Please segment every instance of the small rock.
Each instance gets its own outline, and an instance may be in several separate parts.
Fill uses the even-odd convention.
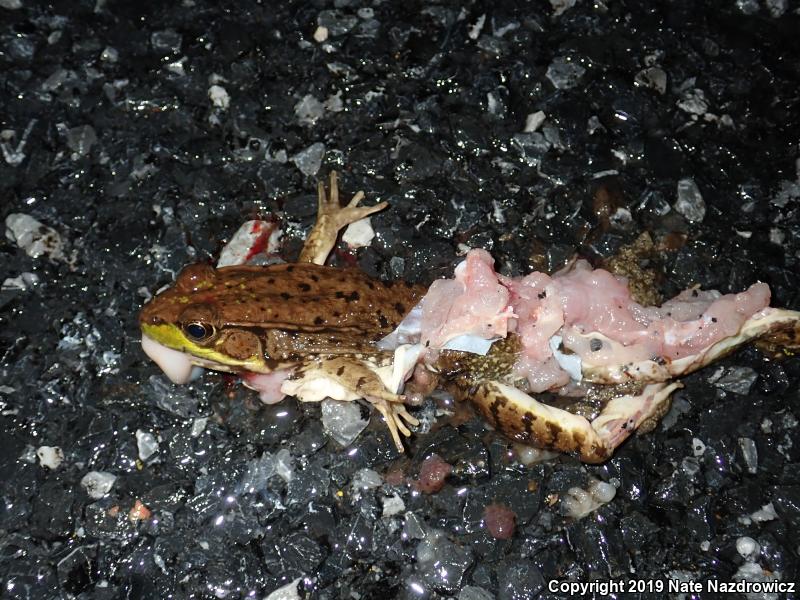
[[[449,595],[460,589],[462,580],[467,570],[471,567],[473,560],[469,547],[457,545],[451,542],[442,531],[431,530],[416,548],[416,571],[426,585],[434,589]]]
[[[537,130],[546,119],[546,114],[542,111],[537,111],[537,112],[528,114],[526,118],[526,122],[524,127],[523,132],[533,132]]]
[[[493,538],[501,540],[512,539],[515,530],[516,520],[516,515],[510,507],[497,503],[493,503],[486,506],[483,514],[483,518],[487,531]]]
[[[51,470],[55,470],[61,465],[64,460],[64,453],[60,447],[48,446],[40,446],[36,451],[36,453],[41,465],[50,469]]]
[[[214,106],[224,110],[229,108],[230,102],[230,97],[225,88],[219,85],[212,85],[208,90],[208,96]]]
[[[320,169],[326,148],[323,143],[317,142],[292,156],[291,160],[304,175],[311,177],[315,175]]]
[[[695,88],[683,92],[681,100],[677,101],[677,106],[682,110],[690,114],[699,116],[705,114],[708,110],[708,103],[705,97],[703,90]]]
[[[374,489],[381,486],[384,483],[382,477],[376,471],[366,468],[365,469],[361,469],[354,474],[351,483],[351,488],[354,495],[366,490]]]
[[[387,518],[399,514],[405,510],[405,504],[401,497],[396,492],[390,496],[382,498],[382,502],[383,506],[382,517]]]
[[[324,115],[325,109],[325,105],[319,100],[312,95],[308,94],[302,98],[295,104],[294,111],[296,116],[301,123],[311,125]]]
[[[327,31],[328,35],[335,37],[342,35],[348,32],[356,26],[358,22],[358,18],[353,15],[346,15],[337,10],[324,10],[319,13],[317,19],[318,27],[324,27]]]
[[[139,499],[136,499],[134,505],[131,509],[128,514],[128,518],[131,522],[144,521],[149,520],[152,515],[152,513],[147,506],[142,503]]]
[[[342,236],[342,241],[352,248],[368,247],[375,236],[375,233],[372,227],[370,218],[367,217],[350,224],[345,230]]]
[[[748,472],[752,474],[756,473],[758,469],[758,452],[756,444],[753,439],[746,437],[741,437],[737,439],[741,450],[743,459]]]
[[[115,482],[116,476],[107,472],[95,471],[91,471],[81,479],[80,483],[90,497],[95,500],[99,500],[109,493]]]
[[[656,67],[650,67],[642,70],[637,73],[634,79],[634,83],[640,86],[647,87],[654,90],[660,94],[664,94],[666,92],[667,84],[667,77],[666,73],[663,69]]]
[[[2,291],[26,291],[35,287],[39,282],[39,277],[34,273],[30,273],[26,272],[19,275],[19,276],[12,278],[8,278],[4,280],[1,287]]]
[[[749,367],[732,367],[728,368],[721,368],[717,370],[709,377],[708,381],[717,387],[729,392],[744,395],[748,394],[758,376],[755,370]]]
[[[787,0],[765,0],[765,4],[768,11],[771,17],[776,18],[780,17],[784,14],[787,9],[788,4]]]
[[[66,141],[67,145],[73,152],[73,158],[88,155],[92,146],[97,142],[97,136],[93,127],[89,125],[85,125],[71,128],[66,131]]]
[[[360,405],[354,402],[347,402],[328,399],[322,401],[321,407],[323,428],[338,443],[343,446],[347,446],[355,440],[368,424],[368,420],[362,418]]]
[[[750,537],[746,536],[742,536],[736,540],[736,548],[738,553],[744,558],[749,561],[753,561],[757,559],[760,553],[761,548],[757,541]]]
[[[689,178],[685,178],[678,181],[677,188],[677,200],[674,205],[674,209],[688,220],[694,222],[702,222],[706,213],[706,205],[699,189],[693,179]]]
[[[301,597],[298,591],[298,586],[302,578],[298,577],[287,584],[275,590],[266,596],[263,600],[300,600]]]
[[[329,32],[327,28],[323,26],[318,26],[315,31],[313,35],[314,40],[321,43],[327,40],[329,35]]]
[[[64,244],[58,232],[35,219],[29,215],[21,213],[11,213],[5,218],[6,238],[15,243],[27,253],[29,257],[36,258],[46,255],[55,260],[65,260]]]
[[[156,438],[153,434],[138,429],[135,434],[137,442],[138,453],[140,460],[145,461],[158,451],[158,442]]]
[[[549,66],[545,75],[557,89],[570,89],[576,87],[586,70],[576,62],[566,57],[556,57]]]
[[[557,17],[564,13],[567,10],[573,7],[577,2],[577,0],[550,0],[551,7],[554,9],[553,16]]]

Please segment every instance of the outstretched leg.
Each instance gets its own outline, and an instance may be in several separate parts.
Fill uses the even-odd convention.
[[[383,202],[367,207],[358,207],[359,203],[364,197],[363,191],[357,192],[345,207],[340,206],[336,171],[330,171],[330,195],[326,195],[324,184],[320,181],[318,185],[318,208],[317,219],[305,243],[298,262],[308,262],[323,265],[334,247],[340,230],[349,225],[385,208],[389,203]]]

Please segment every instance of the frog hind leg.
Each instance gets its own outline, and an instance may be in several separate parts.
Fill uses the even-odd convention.
[[[610,458],[614,451],[626,438],[640,427],[647,428],[668,409],[671,392],[683,385],[677,382],[648,384],[637,394],[622,395],[608,402],[599,415],[592,421],[561,409],[544,404],[516,388],[496,381],[484,381],[455,393],[456,397],[468,399],[490,424],[506,436],[518,442],[544,449],[577,454],[582,461],[588,463],[601,463]]]
[[[373,206],[359,206],[360,201],[365,197],[363,191],[357,192],[346,206],[340,206],[336,171],[330,171],[330,194],[326,194],[324,185],[321,180],[318,185],[318,209],[316,222],[309,235],[301,252],[298,262],[305,262],[323,265],[335,245],[339,232],[345,227],[385,208],[389,203],[381,202]]]
[[[406,425],[416,426],[420,423],[405,408],[405,396],[394,393],[387,389],[378,374],[357,358],[345,356],[334,356],[330,357],[320,357],[297,369],[281,387],[282,392],[296,397],[301,401],[320,401],[327,397],[337,400],[350,401],[362,398],[374,405],[384,418],[398,451],[403,454],[404,450],[400,433],[407,437],[412,434]]]

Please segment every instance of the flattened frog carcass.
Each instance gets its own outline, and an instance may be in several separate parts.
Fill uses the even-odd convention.
[[[385,201],[370,207],[358,206],[364,194],[360,191],[344,208],[339,203],[336,172],[331,173],[329,197],[320,181],[317,220],[303,248],[298,263],[263,266],[230,266],[216,269],[203,263],[185,267],[172,287],[154,297],[141,311],[142,348],[176,384],[191,380],[194,366],[241,374],[246,385],[259,391],[264,402],[277,402],[289,393],[301,400],[314,401],[329,397],[340,400],[367,399],[383,414],[399,451],[403,448],[399,433],[411,435],[406,424],[417,425],[418,421],[406,411],[400,390],[403,376],[392,364],[393,353],[380,350],[374,343],[393,330],[424,293],[424,288],[401,282],[385,282],[372,279],[357,269],[327,267],[324,263],[335,244],[340,229],[386,207]]]
[[[782,348],[797,348],[800,337],[800,312],[766,307],[769,290],[757,285],[752,293],[723,296],[716,292],[703,292],[701,307],[684,318],[665,321],[657,308],[627,305],[643,318],[638,327],[661,327],[688,336],[716,329],[719,335],[674,356],[631,354],[633,347],[602,334],[603,324],[577,321],[568,326],[564,319],[570,296],[586,296],[569,285],[570,275],[548,277],[537,272],[516,281],[496,274],[486,251],[471,250],[462,268],[456,267],[456,281],[442,279],[427,290],[401,282],[395,284],[374,280],[357,270],[326,267],[324,263],[341,228],[387,206],[359,207],[360,191],[345,208],[339,205],[336,174],[331,172],[330,198],[320,183],[318,217],[297,264],[213,268],[205,264],[186,267],[173,286],[144,306],[140,318],[143,350],[177,383],[189,381],[194,366],[237,373],[268,402],[277,402],[288,393],[302,401],[367,399],[383,414],[399,452],[404,451],[400,434],[411,435],[407,426],[419,423],[405,408],[403,390],[425,395],[441,382],[457,399],[471,401],[489,422],[508,437],[539,448],[577,454],[585,462],[604,462],[633,431],[651,429],[669,407],[670,393],[682,385],[674,380],[727,354],[743,343],[767,336]],[[419,328],[427,309],[445,316],[434,323],[434,332],[472,323],[466,333],[482,332],[477,345],[495,339],[488,351],[474,353],[475,335],[460,336],[429,345]],[[543,345],[531,347],[518,330],[525,312],[544,328],[556,323]],[[615,306],[627,293],[627,285],[598,270],[599,296],[616,289]],[[684,307],[694,308],[698,292],[690,290],[675,299]],[[533,369],[520,367],[535,357],[531,352],[552,356]],[[580,382],[581,403],[564,400],[576,387],[568,382]],[[481,297],[475,303],[466,290],[477,282]],[[586,314],[602,316],[609,307],[600,305]],[[456,297],[466,298],[459,311],[450,306]],[[569,335],[571,346],[560,352],[562,336]],[[546,400],[530,393],[558,392]],[[576,277],[594,277],[586,266]],[[538,378],[557,377],[543,386]],[[630,335],[648,334],[647,328]],[[515,295],[526,302],[516,304]]]

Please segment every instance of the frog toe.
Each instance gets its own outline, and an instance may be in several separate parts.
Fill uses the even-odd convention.
[[[388,202],[382,202],[372,206],[358,206],[364,196],[363,191],[357,192],[346,206],[340,206],[337,176],[336,171],[331,171],[330,178],[330,191],[326,194],[323,182],[318,183],[318,209],[317,220],[306,242],[299,258],[299,262],[309,262],[317,264],[324,264],[327,257],[335,245],[340,230],[349,225],[381,210],[388,206]]]
[[[419,425],[419,421],[407,412],[404,405],[380,399],[367,398],[383,416],[398,451],[401,455],[405,451],[400,434],[401,433],[406,437],[411,437],[411,432],[406,425],[406,423],[413,426]]]

